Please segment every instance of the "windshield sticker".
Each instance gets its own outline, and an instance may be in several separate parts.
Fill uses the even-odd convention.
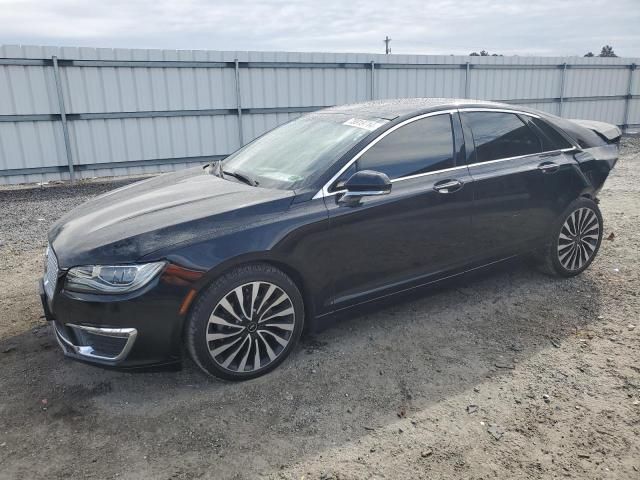
[[[374,120],[366,119],[352,118],[342,123],[345,125],[363,129],[366,130],[371,131],[375,130],[381,126],[386,122],[382,120]]]

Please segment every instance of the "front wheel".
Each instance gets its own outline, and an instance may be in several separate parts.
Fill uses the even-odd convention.
[[[593,200],[586,198],[580,198],[572,203],[563,213],[552,232],[547,245],[541,253],[542,267],[545,272],[554,275],[565,277],[577,276],[588,267],[594,259],[600,247],[603,233],[603,219],[598,206]]]
[[[186,345],[193,360],[205,372],[224,379],[240,380],[258,377],[277,367],[290,353],[299,339],[303,328],[304,308],[302,297],[296,285],[286,274],[272,266],[264,264],[255,264],[238,268],[221,276],[198,299],[189,317],[185,337]]]

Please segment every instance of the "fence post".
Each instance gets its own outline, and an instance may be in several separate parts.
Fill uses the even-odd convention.
[[[470,62],[466,62],[465,71],[465,85],[464,98],[469,98],[470,94]]]
[[[57,56],[52,56],[54,77],[56,85],[57,94],[64,140],[67,160],[70,176],[71,183],[75,184],[75,176],[73,160],[71,148],[66,115],[61,79],[59,71],[58,60]]]
[[[237,58],[234,60],[235,68],[235,76],[236,98],[237,110],[238,126],[238,130],[240,146],[241,148],[244,144],[243,126],[242,119],[242,113],[241,92],[240,83],[239,62]]]
[[[629,123],[630,105],[632,98],[632,93],[634,72],[637,66],[634,62],[630,66],[630,71],[629,75],[628,84],[627,94],[625,102],[624,119],[624,123],[622,127],[623,132],[629,128]]]
[[[566,61],[562,66],[562,72],[561,81],[559,102],[559,116],[562,117],[563,115],[564,93],[565,91],[565,82],[567,66],[567,65]]]
[[[374,100],[375,96],[374,94],[375,90],[374,91],[375,85],[375,78],[374,80],[375,72],[375,63],[376,62],[372,61],[370,62],[371,66],[371,75],[370,82],[371,96],[371,100]]]

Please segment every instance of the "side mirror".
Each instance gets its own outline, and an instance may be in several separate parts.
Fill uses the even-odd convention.
[[[376,196],[389,194],[392,188],[392,184],[389,178],[386,174],[380,172],[369,170],[363,170],[355,173],[345,182],[344,187],[347,191],[340,197],[339,201],[343,202],[356,201],[365,196]]]

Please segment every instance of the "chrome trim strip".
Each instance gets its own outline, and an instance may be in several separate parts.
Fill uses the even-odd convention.
[[[489,164],[507,161],[511,160],[515,160],[529,157],[538,156],[554,152],[567,152],[571,151],[576,150],[575,146],[570,148],[568,148],[557,150],[553,150],[531,154],[504,158],[483,162],[476,162],[468,165],[469,168],[476,166]]]
[[[457,112],[457,109],[448,109],[419,115],[406,120],[396,125],[384,132],[367,145],[361,150],[350,160],[324,185],[321,190],[316,193],[312,199],[317,199],[342,193],[345,191],[331,192],[328,191],[329,186],[334,182],[356,161],[365,153],[376,144],[388,135],[399,128],[415,121],[425,118],[438,115],[447,114],[451,115]]]
[[[461,182],[457,180],[453,180],[440,184],[441,183],[436,184],[434,188],[437,190],[441,190],[448,189],[452,187],[462,186],[462,182]]]
[[[374,190],[354,191],[348,192],[350,191],[343,191],[344,195],[340,199],[341,202],[344,199],[349,198],[369,196],[380,196],[389,194],[391,190]]]
[[[458,166],[445,169],[417,174],[390,180],[392,184],[404,181],[427,176],[449,172],[454,171],[467,169],[467,165]],[[348,191],[343,189],[334,192],[330,192],[325,195],[326,197],[341,194],[343,194]],[[358,193],[357,191],[353,193]],[[320,196],[316,198],[321,198]]]
[[[501,109],[497,108],[477,107],[463,107],[459,109],[459,112],[487,112],[508,113],[512,113],[531,116],[531,117],[540,119],[541,118],[538,114],[518,110],[514,109]]]
[[[45,266],[43,278],[43,288],[48,302],[51,302],[56,290],[59,274],[59,266],[57,257],[50,244],[47,244],[45,255]]]
[[[443,173],[453,171],[466,169],[468,165],[463,165],[440,170],[418,174],[412,175],[391,180],[392,183],[394,183],[421,177]]]
[[[67,353],[68,349],[66,348],[74,346],[71,343],[62,333],[57,327],[55,320],[52,324],[55,338],[56,338],[57,342],[64,352]]]
[[[65,324],[68,327],[86,331],[95,335],[99,335],[108,337],[127,338],[125,345],[121,352],[116,357],[109,357],[95,354],[92,346],[79,346],[74,344],[59,331],[55,322],[53,322],[55,335],[58,342],[65,352],[75,356],[96,360],[112,362],[118,362],[124,360],[130,352],[137,337],[137,329],[133,328],[114,328],[92,327],[82,325],[70,324]]]

